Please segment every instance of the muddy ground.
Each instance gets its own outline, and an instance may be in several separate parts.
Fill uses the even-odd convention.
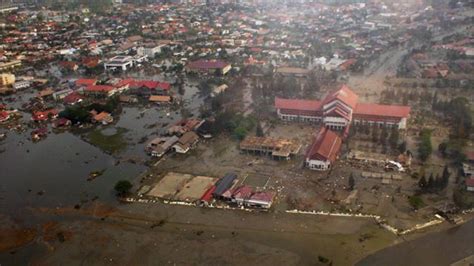
[[[203,141],[193,150],[189,154],[183,155],[174,154],[166,157],[159,161],[141,181],[137,188],[142,185],[154,186],[167,172],[173,172],[214,177],[218,178],[229,172],[236,172],[241,182],[245,180],[245,184],[266,184],[263,189],[277,192],[277,198],[271,211],[282,211],[291,209],[342,212],[356,212],[379,215],[387,219],[391,225],[404,230],[434,218],[432,209],[428,207],[415,213],[406,199],[416,191],[418,180],[412,178],[406,173],[392,173],[401,175],[401,180],[394,180],[389,184],[382,184],[382,180],[361,177],[361,171],[367,171],[385,173],[383,166],[372,166],[362,163],[357,164],[343,156],[338,160],[331,171],[324,172],[312,171],[303,167],[304,155],[311,142],[313,135],[318,131],[318,127],[306,124],[277,122],[269,131],[269,136],[289,138],[302,144],[301,152],[289,161],[277,161],[267,157],[244,153],[239,150],[237,141],[227,136],[220,136],[210,140]],[[348,190],[348,179],[351,174],[355,177],[355,191]],[[383,154],[379,151],[373,154],[379,158],[396,158],[390,154]]]
[[[40,233],[34,242],[22,249],[14,248],[0,254],[0,260],[7,265],[22,264],[25,260],[24,255],[29,253],[28,263],[35,265],[56,265],[67,261],[75,265],[97,265],[110,264],[131,265],[144,264],[155,265],[159,264],[188,265],[200,264],[219,265],[227,264],[236,265],[249,264],[276,265],[318,265],[323,257],[328,259],[336,265],[350,265],[372,252],[393,243],[397,239],[394,235],[378,227],[372,219],[340,218],[280,213],[232,211],[158,204],[137,204],[125,205],[114,211],[98,212],[93,209],[102,207],[90,206],[88,211],[71,209],[31,210],[36,217],[47,220],[62,217],[58,223],[50,222],[35,226],[40,229],[47,228],[48,233]]]

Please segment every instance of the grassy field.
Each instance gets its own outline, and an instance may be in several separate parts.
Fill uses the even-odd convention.
[[[106,152],[112,154],[117,153],[125,149],[128,145],[123,136],[128,130],[124,128],[117,128],[117,130],[114,134],[110,135],[105,135],[101,129],[96,129],[87,134],[86,138],[87,138],[88,142]]]

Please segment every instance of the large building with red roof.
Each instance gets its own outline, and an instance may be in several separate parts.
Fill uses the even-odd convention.
[[[339,154],[342,145],[342,141],[341,137],[334,132],[325,127],[323,127],[315,137],[306,154],[305,163],[306,167],[313,170],[320,170],[322,171],[330,169],[332,165],[336,160]]]
[[[189,62],[186,68],[188,72],[200,73],[204,73],[217,74],[224,75],[231,70],[231,64],[221,60],[208,60],[200,59],[202,60],[198,60],[190,62]]]
[[[322,101],[316,100],[285,99],[279,98],[275,98],[275,106],[278,115],[282,120],[289,121],[316,122],[322,123],[327,127],[334,130],[345,130],[351,123],[358,124],[367,124],[371,125],[376,124],[381,126],[396,127],[399,129],[405,129],[410,112],[410,106],[385,105],[366,103],[359,103],[358,96],[347,85],[342,85],[339,89],[326,96]]]

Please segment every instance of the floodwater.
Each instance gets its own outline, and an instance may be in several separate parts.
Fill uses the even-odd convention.
[[[97,198],[104,201],[112,201],[114,197],[113,186],[115,182],[121,179],[131,180],[141,172],[145,170],[144,166],[128,163],[115,164],[115,159],[70,133],[51,134],[45,139],[36,143],[26,140],[29,136],[29,131],[19,134],[10,131],[7,138],[0,146],[4,152],[0,153],[1,182],[0,187],[0,209],[19,214],[18,211],[31,206],[59,206],[79,204],[83,201]],[[105,169],[104,174],[91,181],[87,181],[90,172]]]
[[[56,133],[50,132],[46,138],[34,144],[30,139],[30,134],[33,129],[29,128],[24,133],[19,133],[0,128],[0,133],[7,132],[7,138],[0,142],[0,210],[4,213],[13,214],[19,217],[29,207],[46,207],[69,206],[92,200],[99,200],[112,204],[116,202],[113,187],[117,181],[123,179],[134,181],[138,175],[147,170],[145,163],[149,158],[144,151],[145,144],[163,130],[165,126],[181,119],[181,114],[179,110],[173,111],[168,108],[155,106],[141,107],[129,107],[122,108],[122,114],[113,125],[99,127],[104,135],[111,135],[118,128],[125,128],[124,138],[128,144],[125,150],[112,156],[85,141],[79,136],[68,132]],[[197,88],[193,86],[186,86],[186,93],[182,96],[187,108],[195,114],[203,100],[197,94]],[[37,93],[30,91],[20,92],[21,96],[13,96],[15,102],[5,102],[9,107],[18,108]],[[87,180],[91,171],[105,170],[104,174],[91,181]],[[23,112],[24,116],[21,121],[26,122],[30,119],[31,115]]]
[[[380,251],[361,260],[357,265],[444,265],[448,265],[465,258],[474,255],[474,219],[468,222],[441,232],[432,233],[412,241],[405,242]]]

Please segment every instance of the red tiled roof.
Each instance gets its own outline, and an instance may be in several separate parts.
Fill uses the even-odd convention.
[[[3,121],[8,119],[9,117],[9,113],[5,111],[0,111],[0,121]]]
[[[44,121],[48,119],[49,119],[50,115],[52,116],[56,116],[59,113],[57,109],[51,109],[43,111],[38,111],[33,113],[32,119],[36,121]]]
[[[409,106],[386,105],[375,104],[367,103],[359,103],[356,107],[353,114],[355,116],[368,116],[389,117],[404,118],[408,117],[411,109]]]
[[[82,58],[81,63],[87,67],[91,68],[95,67],[100,63],[100,59],[96,57],[84,57],[86,58]]]
[[[306,155],[306,158],[310,159],[323,160],[328,160],[332,163],[335,161],[341,147],[342,140],[337,134],[330,130],[326,128],[322,128],[321,130],[315,138],[311,146]]]
[[[251,196],[253,192],[253,188],[249,186],[245,185],[243,185],[233,190],[232,195],[234,198],[245,199]]]
[[[205,192],[201,198],[201,201],[211,202],[209,201],[212,199],[212,195],[216,188],[216,186],[214,185],[212,186]]]
[[[89,85],[85,90],[89,92],[109,92],[115,89],[113,86],[107,85]]]
[[[128,84],[130,87],[139,88],[145,87],[149,89],[156,89],[169,90],[171,85],[169,83],[165,82],[156,81],[150,80],[141,80],[125,79],[118,83],[118,84],[122,84],[124,85]]]
[[[77,102],[83,99],[85,97],[76,92],[73,92],[69,94],[63,99],[63,102],[66,104],[72,104]]]
[[[351,66],[357,62],[357,60],[355,59],[351,59],[347,60],[338,66],[342,70],[346,70]]]
[[[474,178],[469,178],[465,180],[465,183],[467,187],[474,187]]]
[[[272,202],[274,197],[275,197],[275,193],[273,192],[268,191],[266,192],[257,192],[251,195],[250,198],[252,200],[258,201],[262,201],[271,203]]]
[[[347,105],[353,109],[356,107],[358,101],[358,97],[348,86],[344,85],[342,85],[339,89],[328,95],[324,100],[324,104],[330,103],[331,102],[335,100],[339,100]]]
[[[321,101],[313,100],[309,100],[289,99],[285,99],[276,97],[275,100],[275,108],[280,109],[289,109],[293,110],[310,111],[318,111],[321,107]]]
[[[190,62],[187,66],[188,68],[203,69],[216,69],[223,68],[229,65],[230,64],[221,60],[198,60],[196,61]]]
[[[74,62],[70,61],[61,61],[60,63],[59,61],[59,65],[64,68],[71,69],[73,69],[78,65]]]
[[[344,118],[348,120],[350,120],[350,111],[346,110],[346,108],[342,108],[341,106],[334,107],[331,111],[326,113],[325,116],[339,116]]]
[[[87,86],[94,85],[97,81],[97,79],[79,79],[75,81],[75,85],[78,86]]]
[[[466,151],[465,153],[466,157],[469,161],[474,161],[474,151]]]

